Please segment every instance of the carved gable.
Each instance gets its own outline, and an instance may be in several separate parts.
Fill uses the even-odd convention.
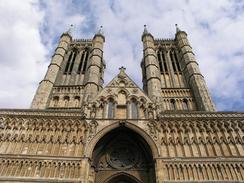
[[[129,77],[125,72],[124,70],[121,70],[119,74],[106,86],[109,87],[128,87],[126,88],[131,87],[138,88],[138,87]]]
[[[148,109],[156,109],[153,103],[143,91],[133,82],[125,72],[123,68],[122,68],[117,76],[93,99],[90,104],[90,111],[96,111],[96,117],[109,117],[108,113],[111,111],[109,106],[109,102],[113,102],[114,106],[112,110],[111,115],[113,115],[113,118],[123,119],[128,118],[134,118],[131,113],[136,113],[137,117],[148,118]],[[136,110],[133,112],[132,107]]]
[[[119,74],[111,81],[109,83],[97,96],[92,102],[94,103],[101,101],[101,99],[105,99],[112,98],[116,101],[117,104],[121,105],[125,105],[130,99],[134,98],[139,101],[143,102],[144,104],[153,103],[143,91],[134,83],[124,71],[125,70],[121,70]]]

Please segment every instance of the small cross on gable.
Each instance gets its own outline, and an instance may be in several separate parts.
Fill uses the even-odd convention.
[[[120,72],[124,72],[126,69],[126,68],[122,66],[122,67],[119,68]]]

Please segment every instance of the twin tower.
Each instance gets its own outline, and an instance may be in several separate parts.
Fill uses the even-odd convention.
[[[186,32],[182,31],[176,26],[176,33],[174,39],[155,39],[145,26],[141,39],[143,44],[143,58],[141,64],[143,80],[143,88],[145,95],[149,98],[156,110],[160,112],[167,111],[177,111],[181,110],[192,111],[216,111],[203,76],[200,71],[194,54],[187,38]],[[105,38],[100,29],[92,39],[73,39],[69,32],[63,33],[54,54],[52,58],[46,74],[44,78],[40,83],[31,106],[32,109],[74,110],[79,109],[90,104],[104,89],[103,82],[105,63],[103,57],[103,47]],[[117,85],[119,88],[124,86]]]

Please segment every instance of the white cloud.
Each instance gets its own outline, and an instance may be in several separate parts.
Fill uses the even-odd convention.
[[[0,3],[0,40],[1,38],[0,47],[0,53],[1,57],[0,66],[1,77],[0,84],[0,108],[29,108],[32,99],[39,83],[43,78],[50,60],[51,55],[57,42],[57,38],[65,31],[68,29],[70,24],[75,24],[79,27],[84,19],[83,15],[70,13],[73,7],[69,6],[68,1],[47,1],[43,3],[39,1],[35,0],[16,1],[2,0]]]
[[[201,69],[217,105],[219,110],[244,109],[243,99],[244,75],[241,73],[244,68],[244,35],[242,31],[244,27],[244,2],[240,1],[220,0],[207,0],[203,1],[197,0],[144,0],[136,1],[126,0],[120,1],[116,0],[70,1],[66,0],[62,1],[55,0],[49,1],[16,1],[2,0],[0,3],[0,37],[2,41],[0,43],[0,52],[1,56],[0,67],[0,71],[3,76],[12,76],[10,77],[4,77],[0,82],[1,86],[0,93],[0,107],[28,107],[38,83],[42,78],[50,61],[50,57],[54,50],[61,33],[68,29],[70,24],[75,24],[74,36],[84,38],[91,36],[96,32],[95,28],[103,24],[106,40],[104,54],[107,65],[105,73],[105,81],[107,82],[118,73],[118,68],[122,65],[127,66],[127,72],[141,87],[141,74],[140,63],[142,56],[142,49],[141,36],[143,29],[143,25],[147,23],[149,31],[153,34],[155,38],[167,38],[174,37],[175,29],[173,24],[178,23],[182,29],[187,32]],[[12,54],[14,49],[15,54]]]
[[[199,1],[193,0],[185,1],[179,0],[173,1],[169,0],[159,1],[131,1],[127,0],[121,1],[92,1],[98,24],[104,25],[107,35],[109,35],[109,39],[105,48],[105,55],[109,63],[114,64],[113,58],[116,51],[121,50],[120,54],[120,58],[116,64],[116,68],[123,60],[123,64],[128,68],[127,71],[138,83],[141,79],[139,63],[142,56],[142,48],[140,40],[141,33],[143,28],[143,24],[148,24],[148,28],[155,38],[167,38],[174,37],[174,24],[178,23],[188,34],[201,69],[210,89],[219,110],[228,110],[237,109],[234,105],[243,101],[244,76],[242,73],[244,66],[243,55],[238,57],[233,55],[237,52],[243,52],[244,44],[244,35],[242,31],[244,27],[244,12],[243,10],[236,13],[236,9],[243,8],[244,2],[242,3],[235,1],[222,0],[216,1]],[[136,50],[131,60],[131,50]],[[112,68],[114,75],[118,72]],[[242,108],[238,110],[244,110],[244,104]],[[129,41],[126,43],[120,40]]]
[[[14,1],[2,0],[0,3],[0,49],[0,56],[1,54],[0,67],[1,76],[0,85],[1,86],[0,93],[0,107],[29,107],[32,98],[35,90],[36,84],[35,85],[36,80],[40,78],[40,74],[44,72],[43,64],[41,64],[45,59],[46,52],[45,48],[41,43],[41,39],[38,28],[44,14],[35,6],[36,1]]]

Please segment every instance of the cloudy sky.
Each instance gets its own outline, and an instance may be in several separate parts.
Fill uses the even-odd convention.
[[[106,83],[116,75],[120,66],[125,65],[127,73],[141,87],[141,76],[140,63],[142,56],[142,49],[141,36],[144,24],[148,25],[148,30],[157,38],[174,38],[175,32],[174,24],[178,23],[181,29],[186,31],[202,71],[210,90],[218,110],[223,111],[244,110],[244,0],[238,0],[117,0],[13,0],[0,0],[0,71],[1,75],[0,84],[0,108],[29,108],[32,99],[39,83],[43,78],[60,35],[68,29],[70,24],[74,24],[73,38],[92,38],[99,26],[103,24],[106,40],[104,54],[107,66],[105,73],[105,79]]]

